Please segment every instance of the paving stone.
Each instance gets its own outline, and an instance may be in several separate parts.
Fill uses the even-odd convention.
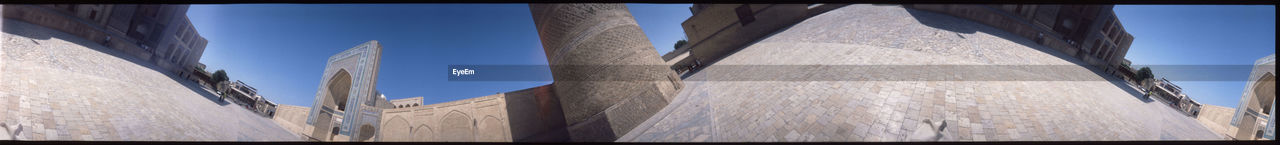
[[[236,136],[246,136],[254,140],[273,141],[299,141],[298,137],[278,126],[268,118],[255,115],[242,107],[213,101],[212,93],[200,88],[196,83],[185,79],[176,79],[176,75],[154,69],[159,67],[125,53],[96,44],[88,40],[58,31],[15,20],[5,19],[1,40],[4,45],[0,49],[0,66],[0,89],[0,96],[18,96],[14,98],[0,98],[1,108],[15,119],[0,118],[0,121],[15,120],[29,126],[20,139],[43,140],[175,141],[234,141]]]
[[[932,81],[888,80],[883,78],[912,78],[914,74],[927,74],[903,70],[900,75],[875,77],[865,81],[789,81],[785,78],[769,81],[729,81],[712,79],[738,75],[759,76],[790,76],[767,71],[763,75],[748,75],[756,72],[717,72],[709,70],[755,65],[822,65],[826,66],[855,65],[1078,65],[1084,62],[1035,44],[1030,40],[974,22],[945,15],[907,9],[897,6],[849,5],[811,18],[748,46],[684,79],[688,86],[679,93],[673,102],[692,100],[715,100],[693,105],[668,105],[662,111],[677,112],[688,110],[716,110],[694,116],[680,117],[655,117],[645,122],[658,122],[700,120],[717,120],[694,125],[717,127],[716,131],[709,135],[717,141],[754,141],[762,135],[777,141],[904,141],[910,130],[902,128],[923,119],[946,120],[951,139],[958,141],[1012,140],[1160,140],[1163,133],[1179,139],[1221,139],[1194,120],[1157,103],[1143,102],[1111,82],[1120,79],[1095,74],[1083,67],[1064,71],[1064,75],[1088,81]],[[671,130],[660,126],[642,124],[627,135],[652,136],[672,136],[677,134],[654,130]],[[992,70],[977,77],[997,77],[1019,73],[1024,70]],[[804,75],[812,80],[842,76],[834,74]],[[659,140],[637,138],[618,140],[625,142],[650,142]],[[848,132],[827,130],[851,128]],[[770,119],[779,120],[771,122],[755,122]]]

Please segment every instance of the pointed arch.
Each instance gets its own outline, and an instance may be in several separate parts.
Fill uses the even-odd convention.
[[[344,69],[340,69],[332,75],[326,85],[329,92],[329,99],[325,101],[331,101],[335,104],[333,104],[338,111],[345,111],[345,109],[353,81],[352,77],[350,73]]]
[[[441,134],[438,135],[439,141],[452,142],[469,142],[475,140],[474,120],[467,114],[457,110],[453,110],[442,117],[440,123],[440,130]]]
[[[499,142],[508,141],[507,124],[503,120],[493,116],[487,115],[478,121],[477,128],[477,134],[476,141],[489,142]]]
[[[412,128],[407,120],[400,116],[394,116],[385,123],[381,129],[379,135],[382,136],[381,139],[383,141],[413,141],[411,136]]]
[[[420,124],[419,126],[414,128],[412,137],[414,141],[437,141],[433,138],[434,133],[435,134],[431,128],[425,124]]]

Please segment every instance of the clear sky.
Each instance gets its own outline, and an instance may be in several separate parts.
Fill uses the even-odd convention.
[[[444,70],[450,65],[543,65],[547,63],[527,4],[442,4],[348,5],[242,4],[237,5],[192,5],[187,14],[199,33],[210,41],[200,61],[207,65],[209,71],[225,69],[232,80],[240,80],[258,89],[263,96],[280,104],[311,106],[316,93],[327,58],[341,51],[370,40],[378,40],[383,46],[383,53],[376,87],[390,99],[423,96],[425,104],[430,104],[483,96],[546,85],[549,81],[536,82],[532,81],[481,82],[447,81]],[[685,38],[680,23],[691,15],[688,4],[628,4],[635,18],[661,55],[672,50],[673,42]]]
[[[1135,38],[1126,56],[1134,66],[1145,65],[1167,66],[1172,65],[1196,65],[1184,67],[1212,67],[1218,65],[1238,68],[1234,65],[1250,65],[1258,59],[1275,53],[1276,23],[1275,7],[1270,5],[1249,6],[1245,5],[1224,6],[1206,5],[1118,5],[1114,9],[1122,24]],[[1246,85],[1244,81],[1250,74],[1249,70],[1231,69],[1214,70],[1208,73],[1200,72],[1171,70],[1160,67],[1151,67],[1157,78],[1164,76],[1190,76],[1217,75],[1231,77],[1230,79],[1214,79],[1219,81],[1211,81],[1196,79],[1169,79],[1175,84],[1180,86],[1188,96],[1204,104],[1232,107],[1236,107]]]

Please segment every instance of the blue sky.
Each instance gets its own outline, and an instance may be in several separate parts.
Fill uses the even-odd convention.
[[[384,47],[376,88],[392,99],[422,96],[426,105],[523,89],[549,84],[549,81],[530,81],[482,82],[448,81],[443,72],[449,65],[546,65],[546,61],[527,4],[498,4],[336,5],[244,4],[240,5],[192,5],[187,14],[199,33],[210,41],[201,60],[211,71],[226,69],[231,79],[243,81],[259,90],[260,94],[280,104],[310,106],[320,82],[326,59],[332,55],[370,40],[378,40]],[[671,51],[673,42],[685,38],[680,23],[691,15],[688,4],[627,4],[639,24],[660,53]]]
[[[188,15],[199,32],[210,41],[201,62],[206,64],[210,70],[226,69],[233,80],[241,80],[259,89],[261,94],[281,104],[309,106],[319,85],[325,61],[329,56],[369,40],[379,40],[384,46],[377,88],[391,99],[423,96],[427,104],[477,97],[549,84],[549,81],[531,82],[480,82],[448,81],[441,71],[449,65],[545,65],[546,61],[527,4],[334,5],[249,5],[192,5]],[[1275,52],[1275,6],[1151,5],[1119,5],[1114,9],[1127,31],[1136,36],[1126,58],[1136,65],[1249,65],[1255,60]],[[680,24],[691,15],[688,4],[627,4],[635,18],[660,54],[671,51],[673,42],[685,38]],[[1172,79],[1193,98],[1205,104],[1235,107],[1245,85],[1243,81],[1193,81]],[[1206,74],[1172,70],[1155,67],[1156,76],[1193,76]],[[1212,75],[1245,78],[1249,71],[1213,71]]]
[[[1249,6],[1245,5],[1224,6],[1204,5],[1117,5],[1114,10],[1125,28],[1135,39],[1126,56],[1134,66],[1143,65],[1197,65],[1188,67],[1200,67],[1199,65],[1251,65],[1256,60],[1275,53],[1276,20],[1275,7],[1268,5]],[[1215,75],[1232,77],[1223,81],[1186,80],[1169,78],[1175,84],[1180,86],[1188,96],[1204,104],[1232,107],[1237,106],[1246,84],[1243,80],[1247,78],[1250,72],[1246,70],[1231,69],[1213,70],[1208,73],[1173,70],[1153,67],[1153,72],[1157,77],[1166,76],[1182,76]]]

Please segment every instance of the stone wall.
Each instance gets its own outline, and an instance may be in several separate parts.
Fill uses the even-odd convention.
[[[443,142],[508,142],[512,141],[508,123],[506,101],[503,94],[493,95],[415,107],[389,109],[383,110],[380,131],[378,136],[380,141],[420,141]]]
[[[557,142],[568,141],[568,135],[565,128],[564,119],[558,100],[551,91],[551,85],[538,87],[481,97],[428,105],[383,110],[382,126],[378,135],[380,141],[402,142],[407,141],[448,142],[466,141],[493,142]],[[411,103],[422,99],[409,99],[396,100],[403,103]]]
[[[1234,133],[1236,129],[1230,125],[1230,121],[1232,116],[1235,111],[1235,108],[1230,108],[1221,106],[1211,105],[1204,105],[1196,119],[1207,128],[1217,134],[1225,136],[1229,136],[1229,133]]]
[[[551,84],[537,87],[504,93],[507,113],[510,122],[513,141],[520,142],[562,142],[569,141],[569,136],[564,116],[559,99],[554,93]]]
[[[289,105],[280,105],[275,109],[276,113],[272,120],[283,128],[293,133],[298,135],[303,138],[308,137],[307,133],[310,133],[314,128],[306,124],[307,114],[309,110],[310,112],[310,107],[297,106]]]

